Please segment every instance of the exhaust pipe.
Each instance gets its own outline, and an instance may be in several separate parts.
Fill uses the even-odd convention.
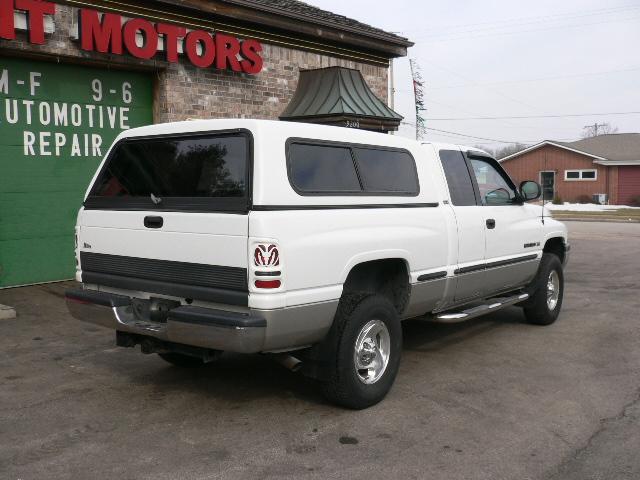
[[[295,357],[291,355],[287,354],[274,354],[273,356],[274,360],[289,370],[293,372],[297,372],[302,366],[302,361]]]

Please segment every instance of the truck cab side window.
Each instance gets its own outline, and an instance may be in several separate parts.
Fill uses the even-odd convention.
[[[408,152],[385,150],[370,148],[354,148],[359,173],[362,179],[365,191],[373,193],[385,192],[402,194],[417,195],[419,191],[418,179],[414,159]]]
[[[362,189],[356,171],[350,149],[345,147],[316,145],[299,143],[292,143],[289,148],[290,163],[289,168],[290,179],[294,187],[303,193],[360,193]]]
[[[483,205],[509,205],[513,204],[517,197],[514,187],[490,161],[479,159],[470,159],[480,193],[481,200]]]
[[[445,174],[451,197],[452,204],[456,206],[477,206],[472,180],[464,157],[461,151],[451,150],[441,150],[439,153]]]

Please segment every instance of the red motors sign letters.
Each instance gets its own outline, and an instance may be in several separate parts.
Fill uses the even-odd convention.
[[[88,9],[79,9],[79,30],[80,46],[83,50],[122,55],[125,51],[134,57],[142,59],[150,59],[159,53],[159,39],[163,39],[164,53],[168,62],[174,63],[178,61],[179,46],[193,65],[202,68],[212,67],[250,74],[257,74],[262,70],[263,60],[260,54],[262,47],[258,41],[250,39],[240,41],[235,37],[219,33],[212,35],[203,30],[192,30],[187,32],[186,28],[166,23],[153,23],[143,18],[133,18],[124,22],[121,15],[113,13],[105,13],[101,16],[97,11]],[[14,10],[27,12],[28,24],[28,38],[31,43],[40,44],[45,43],[44,21],[45,15],[55,15],[55,3],[39,0],[0,0],[0,38],[11,40],[16,38],[14,19]],[[141,46],[138,41],[141,35],[143,40]]]

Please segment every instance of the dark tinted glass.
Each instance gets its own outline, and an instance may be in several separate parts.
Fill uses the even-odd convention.
[[[465,206],[476,205],[476,201],[472,181],[462,152],[453,150],[440,150],[440,157],[445,173],[450,192],[452,204],[458,206]]]
[[[117,146],[110,158],[106,167],[91,194],[100,197],[148,197],[152,194],[160,198],[183,197],[195,197],[234,198],[246,196],[247,162],[247,138],[241,135],[231,136],[147,139],[126,141]]]
[[[596,177],[596,172],[594,171],[582,171],[582,178],[585,179],[595,179]]]
[[[290,174],[293,185],[299,190],[307,192],[324,192],[328,193],[343,192],[361,192],[361,187],[355,169],[349,148],[320,145],[311,145],[292,143],[289,149]]]
[[[419,190],[417,175],[414,160],[407,152],[381,150],[364,148],[354,148],[358,166],[358,170],[363,183],[364,190],[368,192],[392,192],[417,194]]]
[[[566,174],[566,178],[571,179],[579,179],[580,177],[580,172],[578,171],[567,171]]]

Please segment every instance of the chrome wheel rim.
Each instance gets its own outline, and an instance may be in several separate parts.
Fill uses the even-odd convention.
[[[388,365],[390,353],[390,337],[389,332],[384,322],[377,320],[371,320],[362,328],[355,343],[354,356],[354,363],[356,375],[361,382],[365,384],[372,384],[378,381],[384,373]]]
[[[558,273],[554,270],[550,272],[547,283],[547,304],[550,311],[553,311],[556,307],[558,303],[560,292],[560,281]]]

